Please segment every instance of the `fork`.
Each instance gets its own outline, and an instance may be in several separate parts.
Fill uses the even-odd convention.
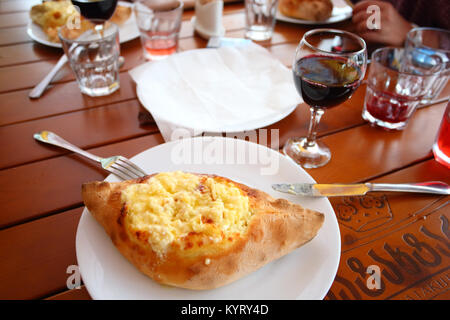
[[[68,142],[53,132],[47,131],[42,131],[33,135],[34,139],[42,142],[60,147],[76,153],[100,163],[103,169],[111,173],[124,180],[134,179],[148,175],[147,173],[129,160],[122,156],[115,156],[104,158],[99,157],[79,148],[76,146]]]

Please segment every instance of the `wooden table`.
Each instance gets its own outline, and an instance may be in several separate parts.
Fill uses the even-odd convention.
[[[37,100],[29,100],[28,91],[54,66],[62,50],[45,47],[30,40],[26,33],[28,9],[37,0],[0,0],[0,137],[1,145],[0,170],[0,299],[90,299],[86,288],[70,290],[66,286],[68,266],[77,265],[75,250],[75,233],[83,207],[79,186],[86,181],[105,179],[107,174],[91,162],[62,150],[40,144],[32,138],[33,133],[46,129],[57,133],[79,146],[101,156],[120,154],[129,157],[164,142],[155,123],[138,121],[138,116],[143,110],[136,98],[135,86],[127,71],[143,62],[139,39],[121,45],[121,49],[126,61],[120,72],[121,89],[108,97],[92,98],[82,95],[68,66],[58,75],[50,90]],[[342,253],[338,273],[326,299],[450,299],[450,215],[449,196],[375,194],[366,197],[333,199],[332,203],[339,220],[342,240]],[[362,86],[347,103],[326,112],[319,127],[319,135],[331,149],[333,158],[326,167],[307,171],[317,182],[417,182],[429,180],[439,180],[450,183],[450,170],[434,161],[431,150],[446,104],[442,103],[418,110],[403,132],[389,132],[369,126],[360,116],[366,87]],[[300,25],[278,22],[272,40],[263,44],[272,54],[289,67],[296,47],[307,28]],[[289,137],[305,135],[309,120],[309,108],[300,104],[294,113],[267,129],[279,129],[281,146]],[[243,3],[226,4],[223,21],[229,37],[244,37],[244,20]],[[185,10],[179,49],[186,50],[205,47],[206,41],[194,35],[190,20],[194,10]],[[366,284],[369,276],[366,272],[369,265],[379,266],[381,273],[381,290],[369,290]],[[347,28],[349,23],[342,23],[336,28]]]

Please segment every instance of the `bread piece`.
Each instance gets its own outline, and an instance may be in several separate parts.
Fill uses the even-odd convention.
[[[117,5],[116,9],[113,15],[110,20],[112,22],[116,24],[121,25],[125,23],[130,17],[132,13],[132,9],[133,8],[119,5]]]
[[[71,18],[73,22],[80,21],[80,28],[74,29],[72,30],[73,36],[71,38],[81,34],[92,27],[91,23],[80,15],[73,5],[70,0],[63,0],[59,1],[46,1],[41,4],[35,5],[30,9],[30,17],[34,23],[40,26],[46,35],[48,40],[55,43],[59,43],[60,41],[58,34],[58,30],[69,21]],[[131,7],[117,5],[116,9],[110,21],[119,25],[119,26],[125,23],[130,17],[132,13]]]
[[[330,18],[332,13],[333,7],[333,3],[329,0],[279,0],[279,9],[282,14],[286,16],[305,20],[316,21],[324,21]]]
[[[177,172],[169,172],[118,183],[94,182],[83,184],[82,194],[85,205],[93,216],[104,228],[119,251],[142,272],[159,283],[179,287],[198,290],[216,288],[236,280],[258,269],[268,263],[296,249],[314,238],[324,221],[324,214],[307,209],[283,199],[275,199],[263,192],[218,176]]]
[[[35,5],[31,8],[30,13],[30,17],[32,21],[42,27],[44,30],[48,28],[54,28],[62,26],[66,23],[67,19],[72,16],[77,14],[77,12],[72,4],[69,0],[63,1],[46,1],[41,4]]]

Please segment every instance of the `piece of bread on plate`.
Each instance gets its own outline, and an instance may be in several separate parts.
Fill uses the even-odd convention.
[[[275,199],[263,192],[220,176],[189,173],[178,171],[156,174],[133,180],[115,183],[105,182],[93,182],[82,184],[82,195],[85,205],[93,216],[104,228],[119,251],[139,270],[161,284],[197,290],[217,288],[243,277],[270,262],[287,254],[313,239],[324,222],[324,214],[307,209],[283,199]]]
[[[80,15],[70,0],[60,0],[56,1],[46,1],[40,4],[34,5],[30,10],[30,17],[33,22],[42,28],[43,31],[46,35],[48,40],[55,43],[60,43],[58,33],[59,28],[65,25],[71,18],[74,23],[80,20],[80,27],[72,30],[72,35],[81,34],[92,27],[91,23]],[[114,23],[118,24],[119,26],[125,23],[130,17],[132,13],[132,8],[128,6],[117,5],[114,13],[110,20]]]
[[[333,8],[333,4],[331,0],[280,0],[278,8],[281,13],[286,16],[295,18],[300,19],[312,21],[325,21],[331,17],[332,12]]]

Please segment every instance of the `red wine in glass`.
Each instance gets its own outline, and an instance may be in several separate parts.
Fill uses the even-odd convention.
[[[311,113],[308,131],[306,137],[291,137],[283,147],[283,153],[289,157],[304,168],[317,168],[326,164],[331,158],[330,149],[321,141],[316,139],[317,133],[317,127],[326,109],[334,107],[346,101],[359,86],[364,77],[367,61],[367,52],[364,40],[356,35],[345,31],[332,29],[315,29],[305,33],[302,39],[297,47],[292,68],[295,86],[305,103],[309,105]]]
[[[384,122],[395,124],[396,123],[406,122],[412,110],[412,104],[416,102],[416,98],[383,91],[376,91],[369,87],[366,94],[366,108],[368,113],[373,117]]]
[[[307,104],[314,108],[322,108],[320,109],[330,108],[338,105],[349,99],[355,90],[359,87],[361,80],[361,69],[357,66],[348,62],[347,59],[339,57],[322,55],[311,55],[302,58],[296,62],[293,72],[295,85],[297,90]]]
[[[96,20],[107,20],[111,18],[116,8],[118,0],[72,0],[73,5],[77,6],[80,10],[80,14],[87,19],[91,21]]]

